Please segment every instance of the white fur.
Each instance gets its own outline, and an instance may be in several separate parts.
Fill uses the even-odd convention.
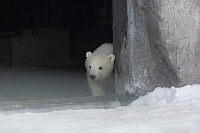
[[[104,43],[93,52],[93,53],[89,51],[89,52],[86,53],[86,58],[85,65],[87,72],[87,77],[89,86],[91,90],[92,96],[98,96],[105,95],[105,91],[107,91],[107,89],[114,91],[114,75],[113,73],[115,56],[113,54],[113,45],[108,43]],[[92,75],[94,77],[96,77],[92,79],[90,76]]]

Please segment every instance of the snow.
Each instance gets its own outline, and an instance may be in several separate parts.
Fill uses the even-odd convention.
[[[124,107],[120,106],[118,101],[110,103],[110,109],[99,109],[98,105],[86,105],[85,104],[86,108],[80,106],[79,110],[77,107],[69,109],[63,107],[51,109],[45,109],[29,110],[29,109],[9,111],[0,111],[0,133],[69,133],[136,133],[200,133],[200,85],[196,84],[197,85],[190,85],[179,88],[171,87],[173,88],[157,88],[152,92],[150,92],[134,101],[129,105]]]

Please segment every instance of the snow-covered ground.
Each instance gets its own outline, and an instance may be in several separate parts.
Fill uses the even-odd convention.
[[[71,109],[67,109],[64,107],[51,109],[29,110],[28,109],[15,111],[0,111],[0,133],[200,133],[200,85],[190,85],[180,88],[156,88],[155,91],[149,93],[144,96],[133,102],[129,106],[123,107],[119,106],[119,102],[110,103],[110,109],[98,109],[98,105],[93,106],[91,105],[86,105],[89,109],[80,106],[79,110],[75,107]]]

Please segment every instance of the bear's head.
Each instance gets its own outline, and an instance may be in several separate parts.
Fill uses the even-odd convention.
[[[88,78],[90,78],[92,80],[97,81],[101,81],[107,78],[112,72],[114,67],[114,63],[115,57],[113,54],[108,55],[94,54],[91,52],[87,52],[86,55],[86,59],[85,66],[87,70]]]

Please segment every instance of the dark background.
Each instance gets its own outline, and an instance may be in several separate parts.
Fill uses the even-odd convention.
[[[41,62],[49,62],[45,56],[54,54],[53,64],[51,58],[51,64],[58,65],[67,65],[62,63],[56,62],[57,58],[63,58],[60,56],[67,56],[64,54],[60,54],[58,57],[54,57],[59,53],[68,53],[70,57],[70,61],[77,61],[84,62],[85,58],[85,54],[88,50],[92,51],[96,48],[101,44],[105,42],[112,42],[113,35],[112,34],[112,0],[0,0],[0,39],[4,39],[0,41],[0,62],[5,62],[12,66],[14,61],[12,60],[17,58],[15,57],[23,58],[23,61],[18,59],[15,63],[25,62],[33,62],[33,60],[41,60],[40,63],[38,64],[30,64],[32,65],[49,65],[48,63],[42,64]],[[68,35],[67,38],[69,42],[69,51],[64,51],[61,47],[65,48],[65,42],[61,42],[57,45],[51,45],[40,46],[40,43],[37,44],[37,50],[35,50],[34,46],[29,47],[22,45],[14,45],[15,43],[19,44],[19,39],[15,42],[16,39],[11,39],[16,37],[20,37],[25,40],[28,38],[24,34],[25,30],[31,30],[31,36],[36,36],[42,31],[37,29],[46,29],[44,28],[56,29],[58,33],[60,29],[62,33],[63,31],[67,31]],[[32,53],[29,59],[27,55],[27,61],[26,59],[26,53],[20,49],[24,49],[24,51],[30,51],[27,53]],[[40,51],[45,48],[46,49],[52,49]],[[40,54],[41,58],[38,58],[38,54]],[[39,40],[43,39],[40,35]],[[13,55],[13,52],[18,53]],[[46,54],[42,57],[41,54]],[[58,34],[54,37],[57,38]],[[46,30],[43,32],[49,32]],[[44,43],[49,41],[43,41]],[[62,40],[66,41],[65,39]],[[29,64],[31,63],[24,63]]]

